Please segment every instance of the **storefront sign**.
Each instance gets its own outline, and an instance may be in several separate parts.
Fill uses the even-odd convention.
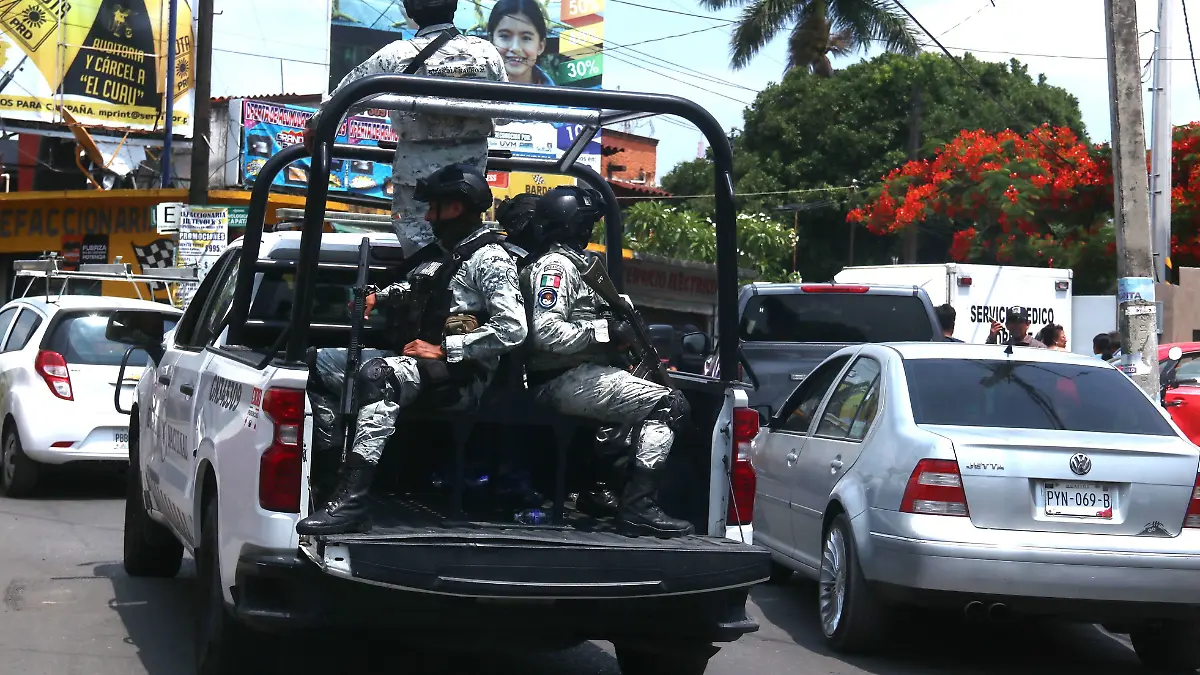
[[[61,106],[67,108],[81,124],[127,129],[158,130],[163,124],[163,86],[167,80],[168,0],[5,0],[0,3],[0,68],[11,78],[0,91],[0,115],[6,118],[62,124]],[[189,1],[177,2],[177,57],[173,78],[175,133],[190,137],[194,79],[192,15]]]
[[[228,241],[229,211],[227,207],[212,207],[188,206],[180,216],[177,243],[175,250],[177,267],[195,267],[198,271],[197,281],[178,284],[176,300],[179,307],[185,308],[201,282],[224,251]]]
[[[705,314],[712,314],[717,300],[717,279],[715,270],[699,269],[692,266],[676,265],[634,258],[624,260],[625,291],[633,298],[635,303],[655,305],[654,300],[665,302],[665,306]]]

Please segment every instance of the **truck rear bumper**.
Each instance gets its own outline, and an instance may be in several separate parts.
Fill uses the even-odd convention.
[[[489,597],[388,587],[375,580],[327,573],[297,551],[246,550],[238,561],[234,591],[234,615],[251,626],[273,632],[310,628],[336,628],[402,630],[404,635],[423,640],[437,640],[440,636],[470,634],[511,643],[534,643],[551,647],[566,646],[586,640],[644,640],[647,636],[674,641],[716,643],[732,641],[759,628],[744,612],[749,589],[759,578],[733,587],[699,589],[686,593],[631,596],[618,594],[612,584],[601,586],[597,595],[583,598],[577,589],[568,597],[528,597],[529,583],[492,584]],[[552,564],[525,569],[526,578],[565,573]],[[513,592],[507,596],[501,595],[503,588]]]

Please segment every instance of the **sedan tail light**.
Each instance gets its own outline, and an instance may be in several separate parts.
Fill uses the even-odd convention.
[[[58,398],[70,401],[74,400],[70,376],[65,359],[59,352],[42,350],[37,353],[34,365],[36,371],[42,378],[50,389]]]
[[[967,503],[957,462],[953,460],[922,459],[911,474],[902,501],[900,511],[908,513],[953,516],[969,516]]]
[[[730,476],[731,488],[730,500],[727,511],[726,524],[730,526],[748,525],[752,523],[756,488],[756,474],[751,463],[751,443],[759,431],[760,421],[758,411],[750,408],[738,408],[734,410],[733,425],[733,463]]]
[[[1200,528],[1200,476],[1199,474],[1194,485],[1184,524],[1184,528]]]
[[[259,491],[260,506],[265,510],[286,513],[299,513],[302,476],[303,450],[303,430],[305,407],[305,390],[278,388],[269,388],[263,397],[262,411],[274,425],[272,443],[260,458]]]

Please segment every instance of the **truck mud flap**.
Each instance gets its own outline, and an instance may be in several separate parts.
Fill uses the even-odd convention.
[[[478,530],[474,531],[335,536],[305,543],[302,548],[328,575],[410,591],[467,597],[540,599],[635,598],[702,593],[748,586],[764,581],[769,575],[770,558],[767,550],[722,538],[695,536],[669,540],[611,534],[561,531]]]

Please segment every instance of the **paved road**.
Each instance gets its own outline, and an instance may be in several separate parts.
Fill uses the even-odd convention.
[[[0,582],[5,590],[0,615],[0,675],[187,675],[191,661],[189,613],[194,572],[189,562],[177,580],[131,580],[121,569],[122,500],[120,482],[110,474],[87,473],[62,475],[54,488],[38,499],[21,501],[0,499]],[[709,668],[711,675],[742,675],[792,673],[807,675],[964,675],[1020,672],[1025,675],[1120,674],[1141,672],[1127,644],[1091,626],[1038,625],[986,630],[968,627],[953,619],[913,622],[897,635],[885,655],[869,659],[845,659],[830,655],[821,645],[810,585],[799,581],[785,587],[755,589],[753,611],[763,629],[722,650]],[[347,662],[307,655],[305,665],[361,675],[377,672],[434,675],[479,672],[519,675],[620,675],[608,645],[588,645],[568,652],[537,656],[489,655],[485,656],[372,650]],[[349,646],[340,656],[364,652]]]

